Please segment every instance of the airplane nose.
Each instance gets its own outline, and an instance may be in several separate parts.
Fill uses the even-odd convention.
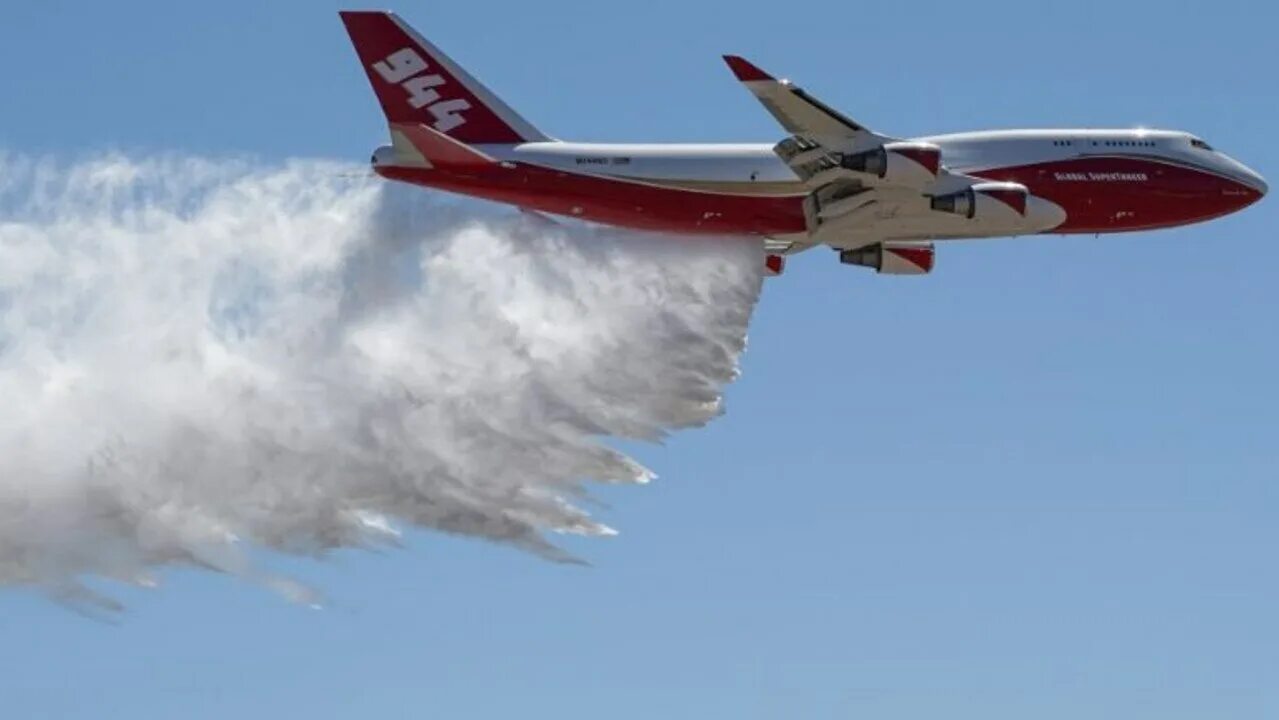
[[[1246,207],[1259,201],[1268,193],[1268,186],[1264,179],[1257,173],[1246,167],[1247,173],[1244,177],[1240,178],[1241,183],[1248,189],[1246,190],[1247,196],[1241,207]]]
[[[1229,180],[1222,189],[1223,200],[1229,205],[1230,211],[1237,211],[1252,205],[1262,199],[1268,191],[1268,185],[1260,174],[1237,160],[1222,153],[1218,153],[1220,170]]]
[[[1258,173],[1247,167],[1240,164],[1240,168],[1243,170],[1241,179],[1243,183],[1253,190],[1258,193],[1259,198],[1266,195],[1268,191],[1268,186],[1263,177]]]
[[[1231,173],[1238,182],[1257,194],[1257,199],[1267,194],[1268,190],[1268,186],[1263,177],[1251,168],[1232,158],[1227,158]]]

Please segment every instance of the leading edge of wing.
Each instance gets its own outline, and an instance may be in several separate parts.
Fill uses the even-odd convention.
[[[723,55],[724,60],[736,78],[752,92],[789,133],[810,136],[842,136],[856,138],[862,133],[875,134],[870,129],[822,102],[788,80],[776,78],[742,56],[736,55]]]

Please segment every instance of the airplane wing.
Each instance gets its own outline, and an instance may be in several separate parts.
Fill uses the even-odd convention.
[[[816,142],[851,149],[873,146],[893,139],[879,135],[852,119],[828,106],[788,80],[775,78],[740,56],[727,55],[723,58],[736,77],[753,94],[790,134]]]
[[[810,191],[804,203],[807,234],[774,239],[770,251],[788,255],[821,244],[853,250],[889,240],[918,240],[974,234],[972,207],[994,200],[1005,201],[990,216],[1015,228],[1018,213],[1025,215],[1025,188],[984,182],[981,178],[955,173],[942,166],[940,147],[929,143],[903,140],[879,134],[822,102],[787,80],[775,78],[740,56],[728,55],[723,58],[739,81],[760,101],[790,135],[775,145],[774,150]],[[979,188],[979,197],[969,188]]]

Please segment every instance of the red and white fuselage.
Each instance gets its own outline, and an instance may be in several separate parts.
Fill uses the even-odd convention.
[[[1186,132],[1155,130],[1006,130],[960,133],[903,140],[876,135],[785,81],[776,80],[739,58],[726,58],[736,74],[793,136],[779,144],[607,144],[562,142],[541,134],[394,15],[360,11],[342,15],[388,118],[394,142],[374,153],[373,168],[382,177],[599,223],[674,233],[760,236],[796,250],[822,243],[846,251],[877,245],[890,249],[936,240],[1044,233],[1105,233],[1170,227],[1219,217],[1253,204],[1267,192],[1259,174]],[[846,252],[845,262],[861,262]]]
[[[480,145],[477,149],[501,161],[499,167],[466,175],[374,162],[375,170],[385,177],[612,225],[685,233],[791,234],[806,231],[801,204],[808,191],[768,144],[616,144],[535,142],[515,145]],[[1000,130],[919,138],[940,147],[948,166],[966,174],[1025,185],[1033,195],[1061,207],[1060,222],[1036,231],[1059,233],[1101,233],[1169,227],[1215,218],[1250,205],[1267,192],[1263,178],[1223,153],[1194,147],[1189,133],[1157,130]],[[901,223],[888,237],[967,237],[996,234],[958,224],[942,225],[935,219]]]

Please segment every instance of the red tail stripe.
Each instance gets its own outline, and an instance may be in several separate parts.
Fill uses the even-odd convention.
[[[436,55],[405,30],[390,13],[370,11],[343,11],[340,15],[367,75],[390,123],[425,124],[465,143],[517,143],[525,140],[463,84]],[[387,62],[392,57],[403,58],[409,48],[426,64],[407,78],[392,73],[388,80],[386,70],[405,67],[405,63]],[[414,62],[408,66],[416,69],[416,58]],[[376,70],[380,63],[384,72]]]

